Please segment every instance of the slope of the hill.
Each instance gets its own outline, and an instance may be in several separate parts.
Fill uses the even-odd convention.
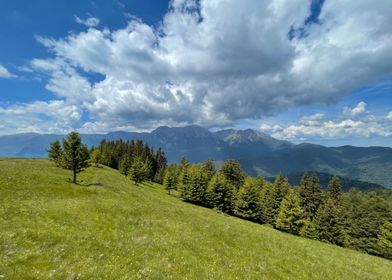
[[[69,172],[58,168],[45,159],[0,159],[0,278],[8,279],[220,279],[392,279],[392,262],[387,260],[334,246],[282,233],[267,227],[224,215],[208,209],[184,203],[176,197],[167,195],[161,186],[151,184],[135,185],[116,171],[108,168],[90,168],[80,175],[80,185],[73,185],[68,182]]]

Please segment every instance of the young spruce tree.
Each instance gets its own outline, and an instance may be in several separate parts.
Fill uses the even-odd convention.
[[[57,140],[56,140],[50,144],[50,147],[47,152],[48,152],[48,156],[50,160],[54,161],[57,166],[59,166],[61,165],[62,149],[60,142]]]
[[[68,134],[67,139],[63,140],[63,147],[62,166],[67,169],[71,170],[73,173],[72,182],[76,184],[77,180],[77,174],[84,170],[88,165],[89,154],[87,146],[83,144],[80,135],[76,132],[72,132]]]

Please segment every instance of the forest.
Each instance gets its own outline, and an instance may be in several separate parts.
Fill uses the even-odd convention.
[[[218,169],[212,158],[200,164],[192,164],[184,157],[179,164],[168,164],[165,154],[159,147],[156,151],[140,140],[132,141],[101,141],[100,145],[89,150],[82,143],[79,135],[73,131],[62,142],[54,141],[48,150],[49,158],[59,166],[73,171],[73,182],[76,183],[76,175],[90,164],[98,166],[102,164],[118,170],[137,184],[146,181],[153,181],[162,184],[169,195],[176,195],[184,201],[205,207],[257,223],[269,225],[278,230],[308,238],[317,240],[387,258],[392,260],[392,191],[385,189],[377,189],[364,192],[354,187],[344,193],[338,177],[334,176],[329,183],[327,189],[323,190],[316,172],[304,172],[299,186],[291,186],[283,174],[277,175],[273,184],[261,177],[249,177],[243,171],[239,163],[233,160],[226,160]]]

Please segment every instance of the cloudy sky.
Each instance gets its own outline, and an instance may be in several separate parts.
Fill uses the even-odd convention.
[[[87,133],[98,133],[117,130],[136,131],[149,131],[161,125],[177,126],[197,124],[213,129],[224,127],[259,129],[276,137],[296,142],[310,142],[328,145],[392,145],[392,1],[388,0],[199,0],[177,0],[169,1],[137,0],[55,1],[3,0],[0,7],[0,135],[24,132],[64,133],[74,129]]]

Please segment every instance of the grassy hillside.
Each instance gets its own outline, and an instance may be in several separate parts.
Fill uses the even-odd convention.
[[[282,233],[267,227],[217,213],[211,210],[184,203],[175,197],[167,195],[160,185],[148,184],[136,186],[116,171],[108,168],[90,168],[80,176],[81,185],[73,185],[68,182],[71,173],[56,167],[45,159],[0,159],[0,278],[8,279],[108,279],[392,279],[392,262],[350,250]]]

